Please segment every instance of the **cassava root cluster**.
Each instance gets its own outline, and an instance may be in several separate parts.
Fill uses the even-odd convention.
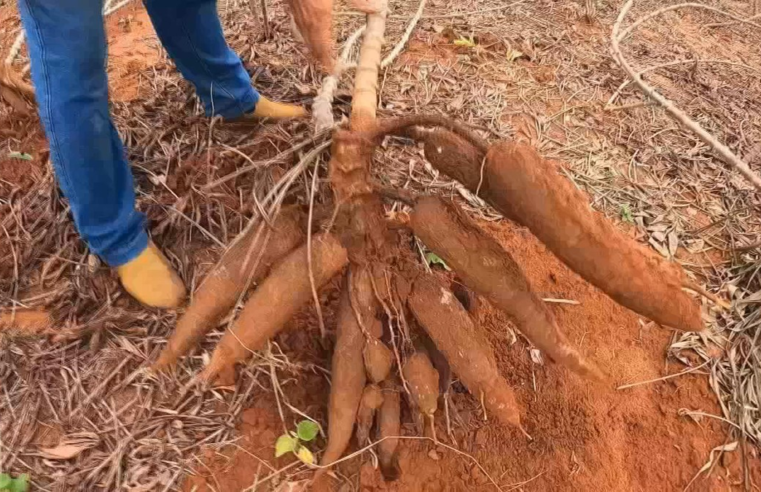
[[[360,447],[377,438],[379,463],[383,476],[390,481],[399,475],[396,456],[400,426],[400,408],[403,398],[425,423],[425,431],[435,438],[434,423],[442,387],[447,387],[449,368],[497,421],[521,429],[521,406],[497,366],[494,351],[477,323],[444,281],[416,265],[411,251],[400,251],[398,234],[413,234],[448,264],[466,288],[509,315],[519,330],[552,360],[587,378],[604,381],[607,376],[566,339],[553,315],[537,295],[515,259],[451,201],[431,196],[405,197],[411,208],[408,229],[388,228],[381,199],[369,175],[374,147],[388,134],[401,134],[425,143],[425,156],[436,168],[461,182],[511,219],[527,227],[568,266],[623,305],[665,325],[684,330],[703,329],[697,303],[681,290],[683,273],[640,246],[591,209],[585,197],[530,147],[507,142],[488,145],[468,130],[445,118],[423,116],[378,122],[360,117],[334,135],[329,177],[334,194],[332,229],[316,233],[311,244],[312,281],[318,290],[337,275],[343,275],[333,350],[331,395],[328,404],[328,440],[313,484],[316,491],[330,487],[326,468],[341,458],[355,434]],[[264,223],[243,235],[227,252],[199,288],[155,366],[166,371],[224,317],[253,281],[258,282],[239,316],[218,345],[199,379],[212,384],[230,384],[234,379],[234,368],[278,333],[295,313],[312,299],[304,226],[297,208],[284,208],[271,226]]]

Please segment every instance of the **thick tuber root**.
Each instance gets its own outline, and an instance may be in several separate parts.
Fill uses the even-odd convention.
[[[433,366],[428,356],[424,352],[416,351],[406,361],[403,368],[403,374],[408,386],[413,403],[418,409],[422,413],[428,418],[432,418],[437,410],[438,406],[439,388],[439,373]]]
[[[463,138],[447,130],[425,130],[418,128],[411,128],[408,133],[410,137],[424,142],[425,146],[424,150],[426,160],[437,169],[475,193],[480,179],[480,166],[486,157],[485,153],[480,151]]]
[[[268,231],[256,227],[251,229],[228,249],[214,268],[203,281],[195,293],[192,302],[179,321],[165,348],[154,366],[154,370],[164,370],[174,365],[179,357],[183,355],[200,341],[205,334],[216,326],[224,315],[233,307],[245,288],[253,282],[258,282],[268,274],[272,265],[294,249],[305,239],[299,225],[299,212],[294,208],[287,208],[282,211],[274,223],[274,230]]]
[[[560,331],[554,318],[542,301],[533,291],[526,277],[511,255],[494,240],[486,234],[465,214],[452,204],[435,197],[427,197],[418,201],[411,215],[411,225],[414,232],[430,249],[443,258],[450,267],[459,275],[466,286],[485,297],[512,317],[520,331],[540,349],[556,361],[583,375],[590,375],[598,379],[603,378],[600,370],[581,356],[570,344]]]
[[[360,446],[364,446],[367,442],[369,438],[376,411],[379,409],[383,402],[383,397],[381,389],[377,384],[370,384],[365,387],[362,395],[356,419],[357,423],[356,434],[357,441]]]
[[[499,372],[493,352],[488,341],[476,327],[469,315],[452,293],[439,284],[432,275],[421,275],[415,282],[408,303],[415,318],[428,334],[450,363],[454,372],[473,395],[485,404],[486,408],[503,424],[520,427],[520,410],[512,390]]]
[[[622,305],[661,324],[686,331],[701,331],[703,327],[698,305],[681,288],[684,282],[684,275],[677,266],[668,263],[620,231],[603,216],[592,210],[585,195],[558,173],[552,163],[539,156],[533,148],[524,144],[503,142],[492,145],[487,155],[461,137],[445,130],[429,131],[415,129],[408,131],[411,137],[425,141],[425,158],[437,169],[455,179],[487,201],[508,218],[526,227],[571,269]]]
[[[391,372],[392,366],[394,361],[393,354],[389,348],[381,341],[373,337],[368,337],[363,352],[364,362],[368,377],[372,383],[378,384],[385,380]]]
[[[213,353],[209,364],[200,375],[201,380],[214,381],[218,374],[229,371],[235,363],[245,360],[254,351],[261,349],[268,340],[276,335],[296,312],[312,298],[312,293],[308,270],[307,246],[303,245],[288,255],[274,267],[268,276],[250,298],[241,313],[239,318],[218,343]],[[325,284],[348,264],[348,254],[335,237],[329,234],[321,234],[314,237],[312,248],[312,263],[315,287],[319,288]]]
[[[475,193],[479,185],[480,179],[480,169],[486,154],[478,149],[463,138],[447,130],[440,129],[428,130],[417,128],[410,128],[406,134],[410,137],[424,142],[424,152],[426,159],[439,171],[462,184],[467,188]],[[483,187],[480,194],[482,198],[487,199]]]
[[[363,353],[366,338],[360,321],[364,324],[375,316],[375,301],[369,272],[363,268],[349,273],[343,289],[338,312],[336,343],[332,360],[332,377],[328,416],[328,443],[321,461],[321,466],[327,466],[338,460],[349,445],[366,381]],[[315,475],[315,480],[319,480],[324,468]]]
[[[704,328],[698,304],[682,290],[683,274],[678,267],[665,261],[624,235],[602,216],[592,211],[585,197],[546,160],[541,158],[529,145],[510,143],[497,143],[489,149],[484,175],[488,183],[489,195],[497,208],[509,218],[526,226],[558,257],[583,277],[604,291],[619,303],[663,325],[687,331],[699,331]]]
[[[401,400],[399,388],[392,381],[385,381],[383,387],[383,402],[378,413],[378,425],[379,435],[378,454],[380,470],[385,481],[393,481],[398,479],[400,474],[397,451],[401,429],[400,419],[401,407]]]

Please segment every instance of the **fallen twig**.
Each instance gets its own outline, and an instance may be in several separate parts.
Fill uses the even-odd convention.
[[[700,369],[708,364],[711,361],[709,360],[696,367],[690,368],[678,373],[669,375],[662,377],[639,382],[631,383],[619,386],[615,389],[621,390],[642,385],[649,384],[655,382],[663,381],[681,376],[687,374],[691,373]]]
[[[635,0],[627,0],[622,9],[614,25],[611,35],[611,46],[613,54],[618,63],[644,93],[659,104],[678,122],[693,132],[705,143],[715,150],[724,161],[742,174],[756,189],[761,191],[761,178],[751,170],[747,163],[736,155],[728,148],[672,102],[643,80],[640,74],[635,71],[623,55],[619,43],[635,28],[646,20],[667,11],[685,7],[703,8],[720,13],[760,28],[758,24],[744,20],[715,8],[701,4],[689,3],[675,5],[663,8],[649,14],[637,20],[622,32],[621,26]]]

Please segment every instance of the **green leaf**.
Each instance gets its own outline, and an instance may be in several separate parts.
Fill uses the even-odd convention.
[[[0,473],[0,490],[4,490],[8,488],[9,488],[10,484],[11,486],[12,480],[9,474],[2,473],[1,475]]]
[[[279,437],[276,443],[275,456],[276,458],[281,456],[290,452],[295,452],[298,445],[298,439],[290,436],[286,434]]]
[[[304,463],[308,465],[314,465],[314,455],[309,449],[304,446],[300,446],[297,452],[296,451],[296,456]]]
[[[8,155],[9,158],[21,159],[22,160],[28,160],[26,161],[32,160],[32,156],[30,154],[22,152],[11,151]]]
[[[634,219],[630,208],[628,204],[622,204],[620,208],[621,219],[626,222],[634,224]]]
[[[9,488],[9,492],[27,492],[29,489],[29,484],[28,482],[29,478],[29,474],[22,474],[15,478],[12,482]]]
[[[474,41],[473,37],[467,38],[461,36],[461,37],[453,42],[456,46],[464,47],[469,48],[473,48],[477,46],[476,42]]]
[[[427,252],[425,258],[429,265],[433,266],[434,265],[439,265],[443,267],[446,271],[451,271],[450,267],[443,261],[439,256],[432,252]]]
[[[300,440],[306,442],[310,442],[316,437],[319,432],[319,426],[315,422],[308,420],[304,420],[298,423],[297,430],[297,434]]]

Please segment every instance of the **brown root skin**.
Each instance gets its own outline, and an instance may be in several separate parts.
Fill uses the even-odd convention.
[[[412,354],[406,361],[403,367],[403,374],[408,386],[409,391],[414,404],[424,415],[431,417],[434,415],[438,407],[439,387],[439,373],[434,367],[428,356],[423,352],[418,351]]]
[[[427,197],[419,200],[411,215],[412,230],[429,248],[442,258],[460,277],[466,286],[490,300],[494,305],[510,315],[521,332],[554,360],[583,375],[603,379],[602,372],[593,364],[582,357],[570,344],[560,331],[554,318],[543,302],[533,291],[526,277],[511,255],[492,238],[485,233],[463,212],[450,202],[433,197]]]
[[[259,281],[269,273],[271,266],[302,243],[305,237],[299,225],[299,212],[294,208],[286,208],[280,214],[273,224],[274,228],[269,235],[264,229],[257,234],[258,227],[252,228],[229,248],[197,289],[190,305],[179,320],[175,329],[153,367],[158,372],[172,367],[180,357],[197,344],[233,307],[251,278],[251,283]]]
[[[374,193],[370,178],[370,167],[373,153],[377,142],[368,138],[361,133],[356,133],[345,130],[334,131],[329,178],[339,212],[338,220],[342,243],[348,248],[352,263],[360,265],[383,259],[390,254],[387,244],[390,239],[385,221],[383,204],[380,197]]]
[[[609,220],[591,209],[587,197],[557,171],[554,165],[537,154],[535,150],[526,144],[503,142],[492,145],[484,165],[485,153],[462,138],[446,130],[425,131],[414,129],[410,136],[425,142],[425,158],[437,169],[456,180],[488,202],[508,218],[526,227],[571,269],[622,305],[661,324],[686,331],[701,331],[703,327],[698,305],[680,289],[685,276],[677,266],[667,262],[618,230]]]
[[[391,119],[386,119],[378,123],[372,134],[375,138],[380,138],[386,135],[392,134],[407,135],[416,131],[409,132],[410,127],[421,126],[432,126],[441,128],[456,135],[483,153],[486,153],[489,147],[487,142],[473,131],[457,121],[442,115],[412,115],[409,116]]]
[[[332,377],[330,398],[328,412],[328,442],[321,461],[321,466],[328,466],[340,458],[350,443],[353,429],[366,382],[363,357],[363,350],[365,343],[365,336],[357,320],[355,308],[365,320],[370,318],[370,313],[375,313],[374,304],[375,300],[368,271],[361,269],[349,273],[345,282],[338,310],[337,335],[332,362]],[[327,469],[323,468],[316,473],[315,480],[319,479]]]
[[[370,384],[365,387],[363,392],[357,416],[357,422],[356,435],[359,446],[364,446],[368,442],[375,414],[383,402],[383,395],[380,387],[375,384]]]
[[[501,423],[522,429],[520,425],[520,410],[513,391],[499,372],[493,352],[487,339],[474,324],[469,315],[451,292],[442,286],[433,276],[425,274],[420,276],[414,283],[413,290],[408,300],[408,304],[414,316],[449,362],[453,370],[475,398],[483,401],[487,408]]]
[[[395,384],[390,381],[386,381],[383,386],[383,402],[378,413],[378,418],[379,440],[383,440],[378,445],[378,452],[379,464],[384,480],[389,481],[398,480],[400,472],[397,451],[399,439],[394,437],[400,436],[401,430],[400,418],[401,406],[401,401],[399,389]]]
[[[442,395],[446,394],[452,381],[452,373],[450,365],[443,353],[437,348],[435,344],[423,330],[420,340],[433,366],[438,373],[439,387],[439,394]]]
[[[455,296],[469,313],[473,316],[477,315],[479,308],[479,300],[475,293],[462,284],[461,280],[457,279],[449,286]]]
[[[446,130],[438,129],[430,131],[426,130],[415,129],[410,137],[424,142],[424,152],[426,159],[438,170],[459,182],[474,193],[478,189],[480,178],[480,169],[487,153],[479,150],[461,137]],[[485,193],[481,192],[482,198]]]
[[[292,317],[296,311],[312,299],[312,293],[307,264],[307,246],[303,245],[288,255],[271,270],[270,274],[254,292],[244,307],[238,319],[217,344],[209,364],[200,376],[201,380],[212,382],[219,373],[250,356],[252,352],[263,348],[267,341],[276,335]],[[348,262],[347,253],[335,237],[329,234],[321,234],[313,237],[312,252],[312,263],[315,285],[319,289],[343,269]]]
[[[371,337],[367,337],[363,353],[364,364],[367,372],[368,377],[373,383],[378,384],[387,378],[391,370],[394,359],[392,351],[381,341]]]
[[[699,331],[704,328],[698,304],[681,289],[684,275],[678,266],[667,262],[632,239],[627,237],[602,215],[591,210],[587,199],[572,183],[560,175],[552,164],[539,156],[533,148],[524,144],[502,142],[492,146],[488,153],[484,173],[490,202],[507,217],[526,226],[560,259],[584,278],[604,291],[618,303],[663,325],[686,331]]]

